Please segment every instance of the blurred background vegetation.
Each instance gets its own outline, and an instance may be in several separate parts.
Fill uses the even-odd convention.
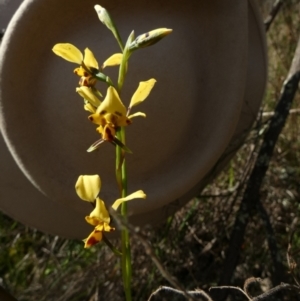
[[[300,33],[300,0],[285,0],[277,16],[268,33],[269,76],[267,89],[259,117],[246,141],[229,165],[204,191],[157,229],[145,228],[142,232],[144,239],[151,244],[152,250],[171,274],[175,276],[186,289],[200,288],[208,291],[209,287],[217,285],[224,270],[223,265],[237,211],[240,205],[246,183],[252,167],[265,130],[280,96],[280,92],[289,69]],[[0,284],[20,301],[75,301],[124,300],[118,261],[108,248],[101,244],[91,249],[84,249],[81,241],[68,240],[45,234],[25,226],[0,213]],[[294,283],[290,273],[286,258],[289,240],[293,232],[292,248],[295,252],[294,258],[296,262],[299,257],[296,250],[300,250],[300,224],[299,220],[300,206],[300,118],[300,94],[298,90],[286,124],[277,142],[269,168],[260,191],[261,201],[265,209],[265,214],[254,214],[247,226],[238,262],[235,268],[232,280],[233,285],[241,286],[248,277],[261,277],[260,285],[253,286],[253,293],[260,293],[276,285],[278,269],[275,267],[274,258],[281,264],[281,278],[290,283]],[[133,238],[133,290],[134,300],[147,300],[150,294],[161,285],[169,285],[148,256],[140,239]],[[267,16],[273,4],[271,0],[259,0],[263,16]],[[298,299],[291,293],[287,292],[272,300],[294,300]],[[239,292],[235,292],[226,300],[246,300]],[[270,248],[270,235],[272,236],[274,248]]]

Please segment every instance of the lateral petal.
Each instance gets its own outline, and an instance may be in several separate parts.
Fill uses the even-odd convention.
[[[140,190],[131,194],[126,197],[118,199],[113,203],[112,208],[115,210],[117,210],[120,205],[124,202],[132,200],[132,199],[141,198],[145,199],[146,198],[146,194],[141,190]]]
[[[83,56],[81,52],[78,48],[73,45],[69,43],[59,43],[55,45],[52,50],[57,55],[68,61],[81,65],[81,64],[83,60]]]
[[[156,81],[155,79],[150,79],[150,80],[142,82],[140,82],[138,87],[131,99],[131,101],[129,107],[131,108],[136,105],[137,105],[142,102],[147,98],[151,91]]]

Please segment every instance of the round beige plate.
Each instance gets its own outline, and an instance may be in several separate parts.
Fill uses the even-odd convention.
[[[137,217],[155,210],[160,212],[176,199],[189,196],[190,192],[213,167],[228,144],[236,127],[244,97],[246,76],[249,85],[249,65],[247,55],[248,41],[247,6],[237,1],[227,1],[225,5],[212,1],[195,1],[188,8],[177,4],[155,2],[147,5],[142,1],[134,6],[130,1],[123,4],[100,3],[108,8],[119,26],[123,38],[134,28],[137,34],[161,26],[173,28],[174,32],[159,44],[136,54],[132,58],[124,94],[124,103],[128,102],[139,82],[156,76],[157,84],[149,98],[139,109],[147,112],[147,119],[136,120],[127,130],[127,141],[134,154],[128,157],[129,173],[129,192],[143,188],[148,194],[147,201],[131,201],[130,208],[132,215]],[[6,141],[17,162],[26,174],[50,199],[31,188],[16,167],[10,169],[9,153],[1,164],[8,168],[2,188],[4,192],[0,202],[1,209],[19,220],[45,231],[70,237],[81,237],[86,228],[81,221],[91,208],[79,199],[73,190],[77,175],[99,173],[103,180],[102,198],[110,203],[117,197],[113,175],[114,161],[114,151],[111,145],[105,145],[97,152],[90,154],[84,152],[90,144],[99,138],[82,109],[82,101],[74,92],[78,79],[72,73],[73,65],[55,56],[50,50],[56,42],[71,42],[83,49],[87,46],[92,49],[100,62],[118,50],[117,44],[98,20],[93,9],[94,2],[88,0],[85,7],[79,7],[80,1],[64,2],[64,8],[58,0],[49,7],[38,1],[25,1],[11,22],[0,51],[0,74],[1,80],[0,93],[2,109],[2,130]],[[12,195],[14,206],[6,200],[10,193],[8,187],[21,187],[19,198],[16,190]],[[262,54],[262,45],[249,45],[250,49],[255,48],[256,53]],[[25,212],[18,204],[21,200],[29,209]],[[255,28],[257,20],[252,18],[252,23]],[[258,71],[250,69],[250,75]],[[71,221],[78,224],[75,229]],[[38,18],[39,22],[29,21]],[[147,222],[153,220],[149,215]],[[78,226],[80,231],[73,232]]]
[[[5,29],[7,26],[12,16],[23,0],[0,0],[0,30]]]

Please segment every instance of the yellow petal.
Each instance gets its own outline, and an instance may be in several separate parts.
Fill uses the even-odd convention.
[[[85,103],[84,106],[84,110],[85,110],[91,113],[95,113],[96,112],[96,108],[94,107],[89,103]]]
[[[122,53],[116,53],[111,56],[103,63],[102,67],[103,69],[108,66],[113,66],[120,65],[122,60]]]
[[[52,49],[55,54],[63,58],[68,61],[81,65],[83,58],[83,56],[81,52],[78,48],[73,45],[69,43],[59,43],[54,46],[53,49]]]
[[[81,77],[85,76],[85,77],[89,76],[89,73],[87,71],[86,72],[84,68],[80,66],[81,67],[75,68],[73,72],[77,75]]]
[[[128,116],[128,119],[132,119],[132,118],[140,116],[140,117],[144,117],[145,119],[146,115],[146,114],[141,112],[137,112]]]
[[[80,175],[75,185],[75,189],[77,194],[82,200],[92,202],[95,200],[99,193],[101,188],[101,180],[99,176],[100,175]]]
[[[108,124],[106,124],[102,131],[102,136],[103,140],[108,141],[113,141],[114,139],[115,133],[115,129],[111,126]]]
[[[106,122],[105,118],[99,114],[98,114],[96,110],[96,113],[92,114],[88,117],[89,120],[95,124],[105,126]]]
[[[76,92],[81,96],[95,107],[97,108],[101,103],[101,102],[94,94],[91,89],[91,88],[84,86],[80,86],[82,87],[76,88]]]
[[[108,212],[103,201],[99,198],[97,198],[96,201],[96,205],[94,209],[90,214],[90,215],[86,217],[86,221],[92,225],[94,226],[99,225],[105,222],[105,223],[109,224],[110,222],[110,217]]]
[[[98,63],[93,54],[87,47],[84,52],[85,52],[84,56],[84,60],[83,60],[85,65],[89,68],[94,68],[99,69]]]
[[[96,130],[99,134],[103,134],[104,130],[103,126],[101,124],[100,126],[96,128]]]
[[[97,110],[96,113],[102,116],[103,116],[108,113],[110,113],[118,117],[118,124],[114,125],[120,126],[127,125],[126,109],[124,105],[120,99],[118,94],[114,87],[110,86],[107,90],[107,93],[105,98]]]
[[[113,203],[112,208],[115,210],[117,210],[120,204],[124,203],[123,202],[138,198],[142,198],[144,199],[146,198],[146,194],[141,190],[137,191],[127,196],[128,197],[118,199]]]
[[[156,81],[155,79],[151,79],[149,80],[144,82],[140,82],[138,87],[131,99],[130,105],[129,106],[130,108],[136,105],[137,105],[146,99],[150,93]]]
[[[84,248],[89,248],[102,240],[103,235],[101,231],[95,229],[84,241],[85,243]]]
[[[101,231],[111,232],[115,230],[115,228],[110,226],[110,225],[106,223],[102,223],[102,224],[96,226],[95,229]]]

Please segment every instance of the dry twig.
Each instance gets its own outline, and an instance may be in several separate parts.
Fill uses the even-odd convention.
[[[149,301],[150,301],[155,297],[162,291],[167,291],[172,293],[175,294],[184,296],[183,292],[179,290],[169,287],[165,286],[161,286],[151,294],[148,300]],[[187,291],[188,294],[197,297],[202,297],[202,299],[204,299],[208,301],[213,301],[209,295],[202,290],[198,289],[197,289],[193,291]]]
[[[237,213],[235,222],[231,236],[226,258],[224,265],[223,272],[220,279],[220,285],[226,284],[231,279],[236,266],[238,262],[240,252],[244,238],[245,231],[249,220],[256,212],[257,205],[260,199],[260,191],[261,185],[267,170],[278,138],[284,126],[289,113],[290,108],[298,88],[300,77],[300,36],[298,42],[298,43],[289,73],[283,85],[280,98],[275,110],[275,114],[270,120],[269,128],[266,131],[263,138],[263,142],[261,146],[253,169],[248,181],[241,203],[240,207]],[[221,295],[219,300],[223,300],[226,296],[226,293]]]
[[[265,30],[268,31],[275,18],[279,11],[283,3],[283,0],[276,0],[272,7],[272,8],[269,14],[264,23],[265,27]]]
[[[244,288],[244,290],[239,287],[231,286],[223,286],[211,287],[210,290],[213,289],[231,289],[239,291],[249,300],[247,301],[259,301],[266,300],[270,297],[282,290],[287,289],[291,289],[300,292],[300,288],[298,286],[292,285],[286,283],[282,283],[266,292],[263,293],[255,297],[251,297],[245,290],[246,282],[249,282],[248,285],[253,282],[260,281],[260,278],[250,278],[245,281]]]

